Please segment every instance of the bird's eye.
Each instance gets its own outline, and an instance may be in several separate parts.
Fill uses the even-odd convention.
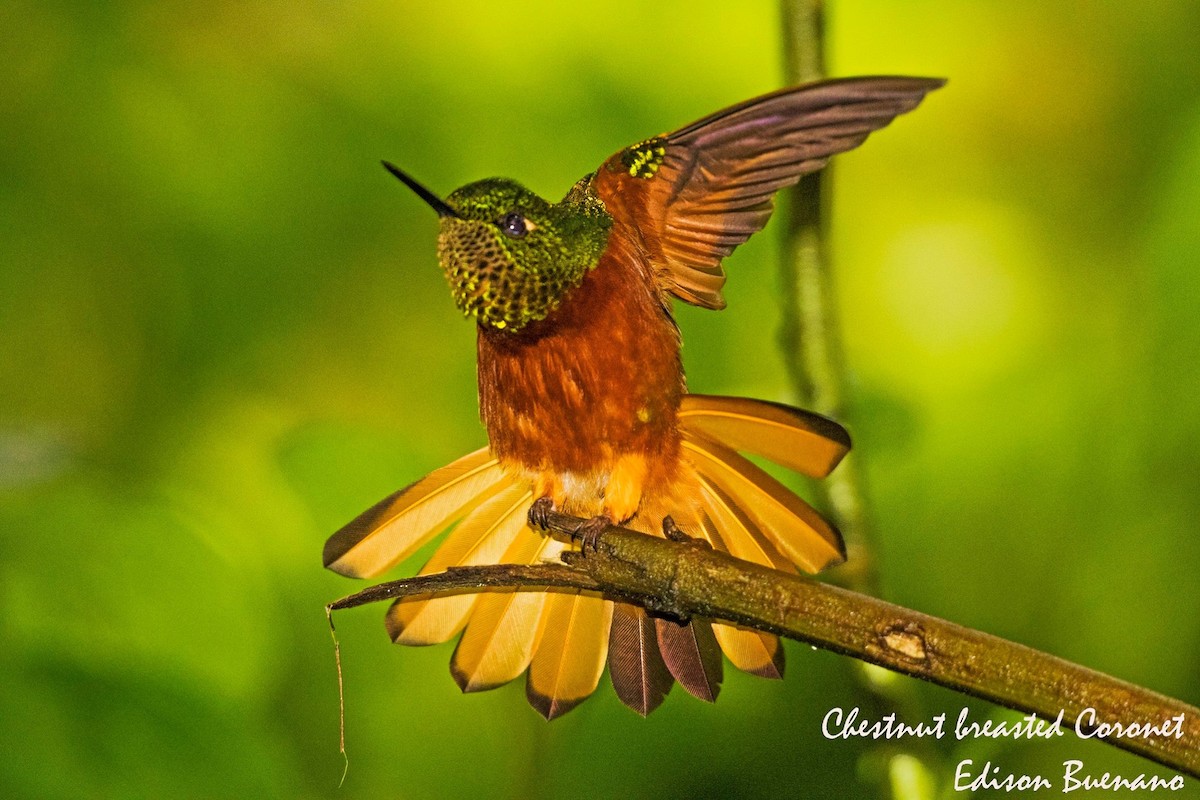
[[[517,239],[522,238],[527,234],[528,230],[527,220],[518,212],[510,212],[501,219],[499,225],[504,234],[511,238]]]

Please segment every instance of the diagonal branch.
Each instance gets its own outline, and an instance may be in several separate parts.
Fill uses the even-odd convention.
[[[676,617],[700,616],[715,618],[773,632],[1053,721],[1062,711],[1064,724],[1072,727],[1087,709],[1094,709],[1096,723],[1169,725],[1172,735],[1105,739],[1108,743],[1193,777],[1200,777],[1200,709],[1031,648],[838,587],[738,560],[697,543],[678,543],[613,526],[602,534],[595,554],[566,553],[568,564],[506,565],[455,568],[445,572],[384,583],[329,604],[328,612],[388,599],[420,594],[522,588],[569,587],[597,591]],[[583,520],[551,511],[546,530],[573,539]]]

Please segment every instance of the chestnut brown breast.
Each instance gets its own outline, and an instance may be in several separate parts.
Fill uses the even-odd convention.
[[[623,226],[616,225],[599,262],[551,315],[514,333],[480,327],[478,339],[478,378],[481,414],[494,453],[503,460],[526,469],[587,476],[610,470],[618,455],[641,452],[673,473],[679,450],[676,414],[684,388],[678,329],[659,296],[639,243],[632,240]],[[650,482],[668,477],[651,469]]]

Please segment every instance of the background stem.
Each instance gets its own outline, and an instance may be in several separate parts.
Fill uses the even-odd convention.
[[[805,176],[786,194],[780,272],[781,294],[781,327],[778,341],[797,405],[841,421],[847,420],[844,385],[846,371],[827,249],[828,188],[834,164]],[[811,483],[814,499],[844,536],[848,559],[830,578],[864,594],[881,595],[879,575],[872,549],[858,451],[853,449],[832,474],[822,481]],[[825,10],[823,0],[781,0],[786,86],[825,79]],[[921,710],[922,703],[912,687],[895,681],[893,675],[862,664],[855,674],[880,712],[899,706],[919,719],[926,716]],[[904,780],[897,772],[898,763],[932,776],[925,752],[919,752],[907,742],[884,753],[889,791],[896,800],[931,796],[929,781]]]
[[[802,177],[797,185],[785,193],[784,227],[780,267],[781,327],[778,340],[797,405],[838,420],[845,420],[844,363],[826,245],[827,188],[833,166]],[[859,591],[878,595],[878,579],[871,551],[858,457],[853,450],[831,476],[812,486],[817,499],[846,539],[848,562],[838,571],[838,580]],[[824,79],[824,3],[819,0],[782,0],[786,86]]]

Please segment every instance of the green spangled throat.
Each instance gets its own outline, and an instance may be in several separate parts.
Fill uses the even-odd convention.
[[[590,176],[578,182],[561,202],[552,205],[515,182],[505,179],[487,179],[459,188],[445,200],[462,218],[442,217],[438,244],[438,256],[458,308],[484,325],[513,332],[548,316],[600,260],[613,222],[600,200],[590,191]],[[515,213],[522,217],[525,233],[515,238],[504,232],[504,219]]]

